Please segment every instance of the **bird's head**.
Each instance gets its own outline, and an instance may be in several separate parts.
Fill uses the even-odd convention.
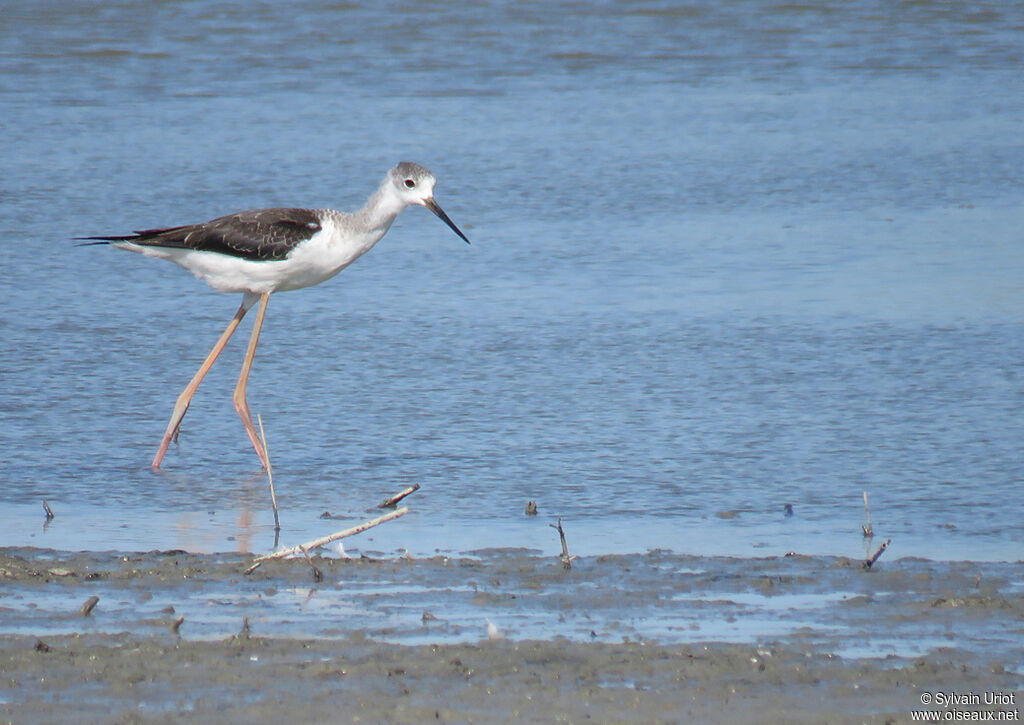
[[[436,215],[468,244],[469,240],[466,236],[451,220],[434,199],[433,193],[436,180],[432,173],[424,167],[412,162],[401,162],[391,170],[389,175],[392,184],[400,199],[408,205],[417,205],[426,207]]]

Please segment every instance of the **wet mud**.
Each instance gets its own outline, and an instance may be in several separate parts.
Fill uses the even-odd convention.
[[[0,722],[200,722],[594,722],[863,723],[908,722],[925,697],[937,692],[1013,694],[1015,700],[969,708],[1018,714],[1024,677],[1024,564],[882,560],[868,571],[855,559],[798,556],[756,559],[694,557],[665,552],[577,559],[569,571],[556,558],[525,550],[492,550],[414,560],[399,556],[275,561],[242,575],[251,558],[235,554],[57,552],[37,549],[0,550]]]

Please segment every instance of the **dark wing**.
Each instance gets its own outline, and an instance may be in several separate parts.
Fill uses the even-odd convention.
[[[202,224],[137,231],[134,235],[89,237],[85,239],[109,242],[125,241],[140,245],[191,249],[199,251],[208,251],[258,261],[275,261],[285,259],[295,247],[309,239],[321,230],[320,215],[315,210],[287,208],[277,208],[242,212],[218,218]]]

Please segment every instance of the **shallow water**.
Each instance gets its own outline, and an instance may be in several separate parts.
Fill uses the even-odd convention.
[[[0,326],[0,545],[102,550],[269,550],[274,542],[266,485],[229,402],[243,343],[237,340],[204,382],[161,474],[147,469],[176,396],[238,305],[174,267],[105,248],[72,246],[71,237],[196,221],[238,209],[279,205],[357,207],[395,160],[415,158],[438,174],[438,200],[474,242],[468,248],[429,215],[410,210],[371,254],[325,286],[273,298],[248,394],[267,429],[287,544],[334,530],[316,517],[323,510],[357,521],[381,498],[418,481],[411,514],[361,545],[426,553],[498,546],[558,547],[549,523],[562,516],[574,551],[589,555],[663,549],[703,555],[864,554],[862,491],[870,494],[875,532],[894,541],[891,555],[947,560],[1020,560],[1024,512],[1024,246],[1020,243],[1023,7],[937,3],[610,3],[416,6],[316,3],[303,9],[223,3],[28,4],[6,12],[0,31],[0,109],[6,148],[0,159],[0,231],[5,259]],[[528,499],[541,507],[535,521],[521,513]],[[58,515],[43,528],[43,497]]]

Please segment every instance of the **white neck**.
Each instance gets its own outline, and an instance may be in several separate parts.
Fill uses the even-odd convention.
[[[386,178],[380,187],[367,201],[363,208],[350,216],[355,227],[366,230],[368,234],[374,237],[371,246],[385,234],[399,214],[407,207],[407,202],[394,193],[390,179]]]

